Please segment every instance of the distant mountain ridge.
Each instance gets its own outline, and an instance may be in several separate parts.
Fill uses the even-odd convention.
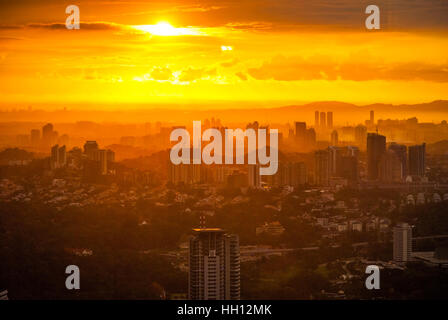
[[[193,105],[189,105],[180,110],[176,105],[157,106],[145,105],[138,105],[138,108],[133,109],[129,105],[127,110],[118,110],[119,105],[113,105],[110,110],[78,110],[74,109],[49,111],[39,110],[0,111],[0,122],[24,121],[29,122],[74,122],[80,121],[109,122],[153,122],[160,121],[178,123],[183,123],[195,120],[202,120],[214,118],[218,118],[227,123],[237,123],[255,121],[273,123],[283,123],[295,121],[305,121],[309,123],[314,123],[314,111],[324,112],[333,111],[335,124],[343,122],[362,123],[369,118],[369,110],[375,110],[375,119],[403,119],[416,117],[425,122],[439,122],[444,119],[448,120],[448,100],[436,100],[428,103],[410,104],[401,104],[397,105],[380,103],[361,105],[336,101],[319,101],[309,103],[268,108],[258,107],[245,107],[243,102],[241,109],[226,108],[213,109],[213,105],[201,105],[197,108]]]

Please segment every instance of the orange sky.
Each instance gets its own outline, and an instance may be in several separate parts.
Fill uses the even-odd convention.
[[[259,101],[262,105],[329,100],[335,100],[358,103],[416,103],[448,98],[448,2],[443,0],[386,0],[376,2],[382,10],[383,30],[372,32],[364,28],[366,2],[351,0],[318,0],[311,2],[302,0],[198,1],[81,1],[68,3],[64,1],[0,1],[0,108],[10,105],[49,104],[55,105],[93,103],[184,103],[212,101]],[[81,15],[81,30],[65,30],[65,7],[69,4],[78,4]],[[167,23],[153,27],[163,20]]]

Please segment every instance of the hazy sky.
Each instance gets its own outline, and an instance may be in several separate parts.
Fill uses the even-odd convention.
[[[49,1],[0,1],[0,108],[7,104],[57,103],[61,105],[86,102],[167,103],[218,101],[252,101],[284,103],[329,100],[336,100],[359,103],[387,102],[396,103],[414,103],[448,98],[448,0],[392,0],[372,1],[348,0],[256,0],[118,1]],[[380,6],[382,31],[365,30],[365,8],[369,3]],[[80,6],[81,30],[67,30],[64,25],[66,17],[65,9],[70,3]]]

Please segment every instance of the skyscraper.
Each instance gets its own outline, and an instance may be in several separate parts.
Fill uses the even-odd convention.
[[[199,228],[194,230],[194,237],[190,240],[189,253],[189,287],[188,296],[190,300],[240,300],[240,263],[239,240],[237,235],[227,234],[223,229],[217,228]]]
[[[94,160],[95,156],[95,154],[98,150],[98,145],[96,141],[86,141],[84,145],[84,154],[86,154],[87,158],[91,160]]]
[[[393,232],[393,260],[397,262],[405,262],[410,261],[412,250],[412,228],[406,223],[401,223],[394,227]]]
[[[311,128],[306,130],[306,142],[305,140],[306,147],[311,148],[313,148],[316,144],[316,132],[314,128]]]
[[[250,187],[257,188],[261,186],[261,179],[259,171],[260,171],[260,166],[257,164],[249,164],[248,167],[248,186]]]
[[[424,142],[422,145],[409,146],[409,174],[412,176],[424,176],[425,174],[425,164],[426,146]]]
[[[307,135],[306,128],[306,122],[295,122],[295,132],[296,142],[301,146],[303,146],[305,144],[306,138],[306,133]]]
[[[381,158],[384,153],[386,149],[386,137],[375,133],[369,133],[367,136],[367,176],[369,180],[374,180],[378,179],[379,173],[379,165]]]
[[[42,141],[45,147],[46,145],[47,147],[51,145],[55,142],[55,133],[53,130],[53,125],[50,123],[49,123],[42,127]]]
[[[393,150],[389,149],[382,155],[380,160],[379,167],[379,177],[381,181],[386,182],[398,182],[402,181],[403,177],[403,170],[402,163],[397,154]]]
[[[31,132],[31,143],[32,147],[36,147],[39,146],[40,140],[40,131],[37,129],[32,129]]]
[[[333,130],[331,134],[331,145],[333,146],[337,146],[338,144],[338,132],[335,130]]]
[[[100,149],[96,151],[95,156],[95,160],[99,162],[100,172],[101,175],[105,175],[109,172],[108,171],[107,150],[103,149]]]
[[[371,110],[370,113],[370,125],[373,126],[375,125],[374,112],[374,110]]]
[[[59,148],[58,153],[58,161],[59,167],[62,167],[66,165],[67,161],[66,151],[66,147],[64,144],[63,146]]]
[[[325,112],[321,112],[320,115],[320,125],[322,129],[325,129],[326,127],[326,114]]]
[[[319,126],[319,111],[315,111],[315,128],[318,128]]]
[[[330,171],[330,158],[328,150],[319,150],[315,152],[315,182],[317,185],[321,185],[325,186],[328,185],[329,181]]]
[[[51,149],[51,151],[50,164],[52,169],[57,168],[59,163],[59,153],[58,151],[59,147],[58,145],[54,145]]]
[[[333,127],[333,112],[329,111],[328,113],[327,111],[327,127],[328,129],[332,129]]]
[[[400,161],[401,164],[402,176],[401,178],[405,178],[407,175],[407,148],[405,145],[401,145],[396,143],[391,143],[388,150],[392,150],[397,156]]]
[[[355,142],[357,146],[362,146],[364,147],[366,145],[367,129],[366,127],[362,125],[358,125],[355,129],[354,136],[355,134]]]
[[[340,159],[342,155],[341,149],[335,146],[331,146],[327,148],[328,152],[328,156],[329,160],[328,164],[329,168],[329,173],[331,177],[333,177],[338,176],[340,164]]]

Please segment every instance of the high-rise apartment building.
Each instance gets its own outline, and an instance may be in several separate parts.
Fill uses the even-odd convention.
[[[338,176],[340,164],[340,159],[342,155],[342,149],[335,146],[331,146],[326,150],[328,150],[329,162],[328,161],[329,169],[329,173],[331,177],[333,177]]]
[[[319,185],[327,186],[329,182],[330,172],[330,160],[329,151],[327,150],[319,150],[315,152],[315,182],[318,186]]]
[[[87,158],[91,160],[94,160],[95,156],[95,154],[98,150],[99,149],[98,145],[96,141],[86,141],[84,145],[84,154],[86,154]]]
[[[401,178],[404,179],[407,175],[407,148],[405,145],[401,145],[396,143],[391,143],[388,149],[393,151],[397,156],[400,162],[401,166],[402,175]]]
[[[367,136],[367,175],[369,180],[374,180],[378,179],[379,173],[379,165],[381,158],[385,152],[386,148],[386,137],[375,133],[369,133]]]
[[[398,182],[402,181],[403,177],[403,170],[402,163],[397,154],[393,150],[389,149],[382,155],[380,160],[379,167],[379,179],[384,182]]]
[[[325,112],[321,112],[320,115],[320,127],[323,129],[327,128],[326,127],[326,114]]]
[[[37,129],[32,129],[31,132],[30,137],[31,135],[31,146],[34,147],[38,147],[40,143],[40,131]]]
[[[328,129],[332,129],[333,127],[333,112],[329,111],[328,113],[327,111],[327,127]]]
[[[67,164],[66,149],[65,145],[61,147],[58,146],[60,145],[54,145],[51,149],[50,164],[52,169],[64,167]]]
[[[315,111],[315,128],[318,128],[319,126],[319,111]]]
[[[217,228],[200,228],[194,230],[194,237],[190,240],[189,253],[189,287],[188,296],[190,300],[240,300],[240,264],[239,239],[237,235],[227,234],[223,229]]]
[[[393,232],[393,260],[397,262],[405,262],[410,261],[412,250],[412,230],[411,226],[406,223],[401,223],[394,227]]]
[[[307,133],[306,126],[306,122],[295,122],[295,134],[296,142],[301,146],[305,145]]]
[[[94,157],[95,157],[94,161],[95,160],[99,162],[100,174],[103,175],[107,175],[108,171],[108,165],[107,156],[108,150],[102,149],[98,149],[100,150],[97,150]]]
[[[58,135],[57,132],[53,131],[53,125],[50,123],[49,123],[42,127],[42,141],[45,147],[46,146],[47,147],[52,145],[56,140]]]
[[[333,130],[331,134],[331,138],[330,140],[331,146],[337,146],[338,144],[338,132],[335,130]]]
[[[366,127],[362,125],[358,125],[354,130],[355,142],[357,146],[362,146],[363,148],[366,144],[367,133],[367,129]]]
[[[261,186],[260,166],[257,164],[249,164],[248,167],[248,186],[253,188],[257,188]]]
[[[409,174],[412,176],[424,176],[425,174],[425,163],[426,147],[425,143],[421,144],[422,145],[409,146]]]

